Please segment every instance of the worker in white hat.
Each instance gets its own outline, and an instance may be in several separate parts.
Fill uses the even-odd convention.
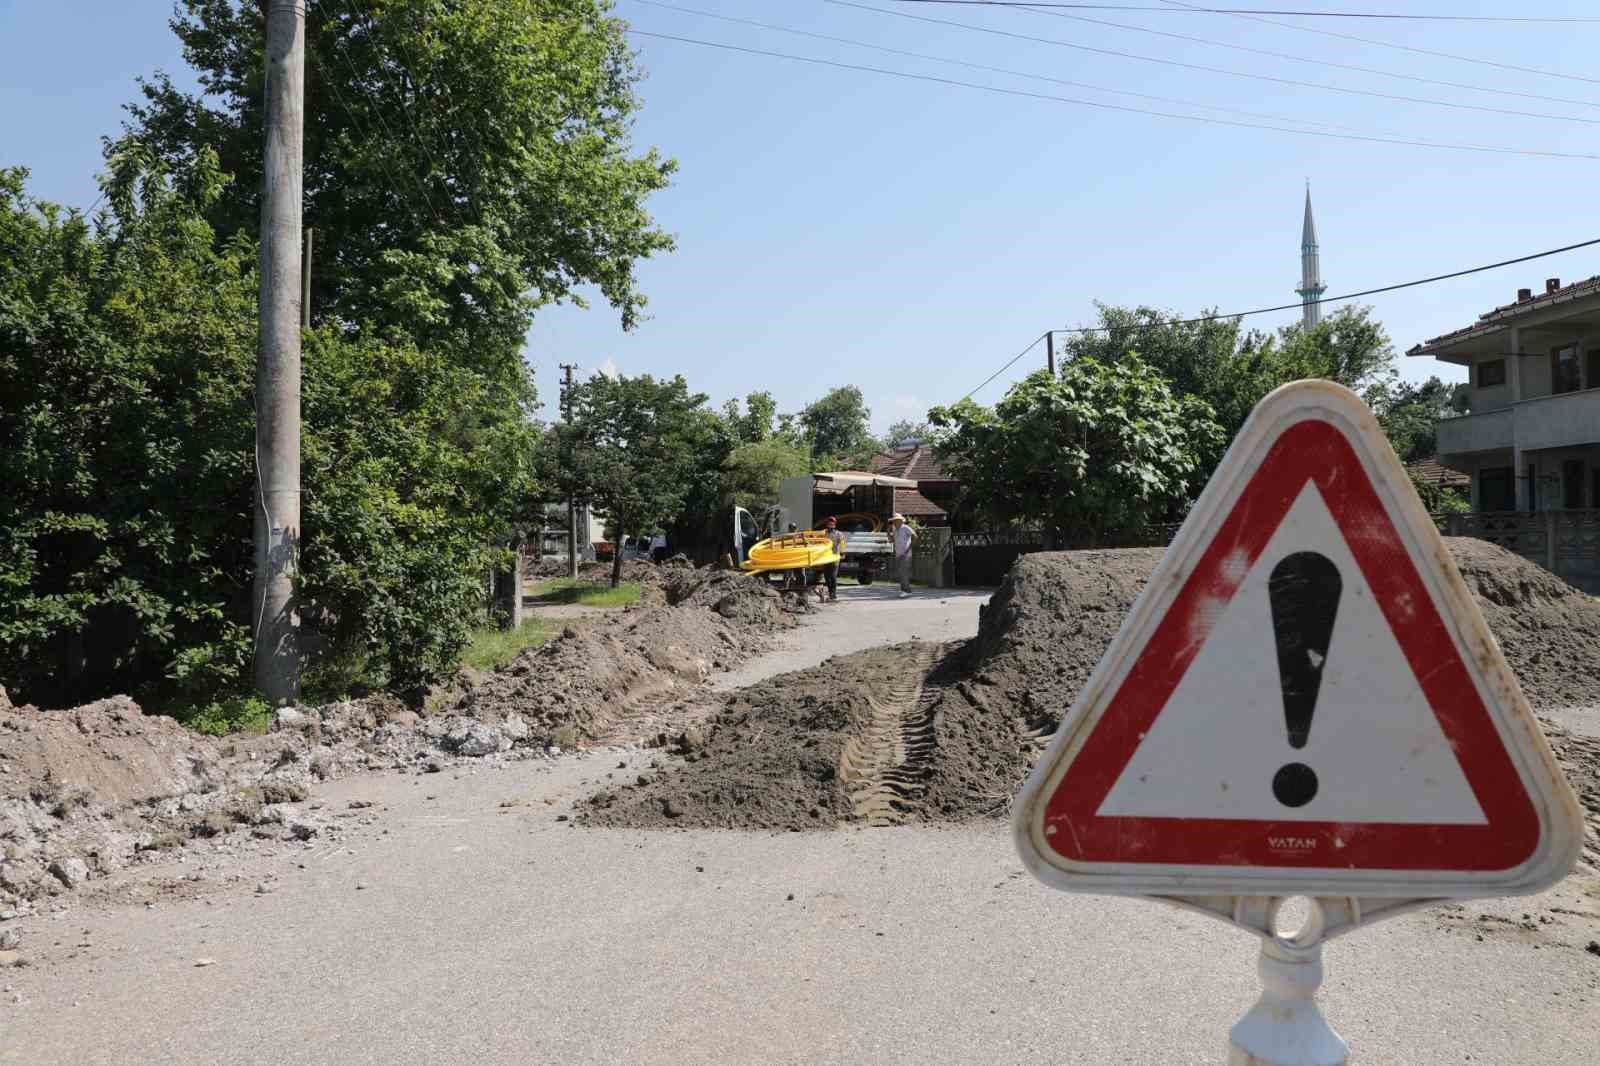
[[[890,533],[894,548],[894,559],[897,577],[901,588],[900,597],[905,598],[911,596],[912,545],[917,533],[906,521],[903,515],[897,512],[891,516],[889,523]]]

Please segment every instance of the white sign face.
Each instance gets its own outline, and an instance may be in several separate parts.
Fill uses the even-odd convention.
[[[1442,824],[1486,824],[1486,819],[1424,694],[1315,486],[1308,483],[1221,615],[1170,698],[1170,710],[1158,717],[1097,812],[1101,815],[1140,817],[1207,817],[1260,820],[1379,822],[1397,819]],[[1274,632],[1268,588],[1272,569],[1289,554],[1311,549],[1351,577],[1343,586],[1327,650],[1323,670],[1304,745],[1296,749],[1289,738],[1276,645],[1260,636]],[[1325,768],[1314,793],[1296,807],[1283,804],[1270,787],[1274,773],[1289,762]]]
[[[1484,895],[1537,890],[1566,875],[1581,843],[1581,814],[1482,618],[1372,416],[1352,393],[1326,382],[1301,382],[1276,391],[1253,413],[1025,788],[1013,812],[1018,849],[1034,874],[1062,889],[1141,894]]]

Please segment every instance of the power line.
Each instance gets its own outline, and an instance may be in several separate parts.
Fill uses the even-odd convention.
[[[353,91],[361,90],[374,105],[372,113],[382,127],[391,144],[399,143],[382,114],[382,106],[374,94],[363,89],[360,75],[344,44],[338,41],[332,48],[343,60],[352,77],[351,86]],[[325,79],[328,85],[363,139],[368,139],[369,135],[361,126],[353,110],[348,105],[337,87],[337,77]],[[401,167],[410,177],[428,211],[438,223],[442,224],[442,218],[434,206],[421,180],[413,173]],[[380,166],[390,180],[391,188],[403,203],[407,196],[400,191],[390,168],[387,155],[379,152]],[[351,9],[351,25],[354,29],[356,15]]]
[[[1600,23],[1600,18],[1573,16],[1507,16],[1453,15],[1282,9],[1222,8],[1190,7],[1193,13],[1216,14],[1249,14],[1379,20],[1458,22],[1471,23],[1533,23],[1537,24]],[[1174,13],[1168,8],[1144,5],[1055,2],[1035,2],[1031,0],[896,0],[903,3],[938,4],[957,6],[1043,8],[1132,11]]]
[[[1600,244],[1600,237],[1552,249],[1429,277],[1322,298],[1310,302],[1318,305],[1338,302],[1430,284],[1519,264]],[[1192,325],[1297,309],[1305,305],[1301,302],[1223,314],[1213,314],[1185,319],[1175,319],[1145,326],[1134,326],[1134,330],[1176,325]],[[1079,335],[1113,332],[1113,327],[1096,326],[1055,329],[1050,329],[964,397],[969,398],[1013,365],[1045,336],[1059,334]]]
[[[1064,11],[1021,8],[1017,10],[1037,15],[1053,17],[1120,29],[1303,63],[1382,76],[1407,81],[1469,90],[1478,92],[1600,108],[1600,102],[1543,95],[1456,82],[1281,52],[1190,35],[1073,14]],[[1513,111],[1505,113],[1528,117],[1573,121],[1593,121],[1562,116]],[[1270,20],[1239,16],[1270,25],[1299,28]],[[1349,35],[1312,30],[1344,38]]]
[[[849,45],[901,56],[1044,82],[1237,115],[1361,132],[1360,128],[1337,123],[1279,114],[1236,109],[1213,104],[1122,89],[896,48],[834,35],[826,34],[686,7],[657,0],[633,0],[640,4],[804,37]]]
[[[1252,14],[1233,12],[1234,17],[1282,28],[1407,52],[1426,55],[1479,65],[1599,85],[1600,80],[1562,72],[1528,67],[1491,60],[1362,37],[1351,34],[1282,22]],[[1207,10],[1175,0],[1161,0],[1177,9],[1201,14]],[[1541,99],[1561,99],[1537,97]]]
[[[1059,39],[1024,34],[983,26],[880,8],[847,0],[823,0],[829,4],[938,25],[950,26],[976,32],[1068,48],[1080,51],[1230,76],[1331,92],[1456,109],[1589,124],[1600,124],[1600,120],[1522,111],[1427,98],[1420,98],[1293,79],[1216,67],[1080,44]]]
[[[1014,356],[981,383],[964,396],[963,400],[970,398],[989,384],[1030,352],[1052,332],[1060,331],[1048,331],[1039,336],[1025,348]]]
[[[1549,150],[1437,142],[1402,138],[1289,127],[1161,111],[969,82],[932,75],[919,74],[866,65],[817,58],[629,28],[625,31],[632,35],[667,40],[748,54],[964,88],[997,94],[1127,113],[1239,128],[1258,129],[1299,135],[1414,147],[1539,157],[1600,160],[1600,155]]]

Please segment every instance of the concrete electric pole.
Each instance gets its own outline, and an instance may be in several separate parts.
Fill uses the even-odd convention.
[[[272,0],[267,12],[265,151],[260,243],[259,349],[256,384],[256,450],[258,489],[254,517],[254,685],[273,706],[296,702],[299,694],[298,614],[293,591],[300,531],[300,429],[302,258],[301,254],[305,15],[304,0]]]
[[[569,577],[573,579],[578,578],[578,551],[577,546],[578,526],[574,499],[570,494],[567,501],[568,517]],[[563,416],[570,428],[572,420],[571,402],[571,393],[573,385],[573,373],[576,368],[576,364],[559,364],[564,373],[562,394]],[[622,550],[619,543],[617,550]]]

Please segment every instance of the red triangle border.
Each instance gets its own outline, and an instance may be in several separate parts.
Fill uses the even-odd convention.
[[[1098,863],[1277,868],[1338,868],[1395,871],[1502,871],[1521,865],[1536,853],[1541,839],[1540,818],[1452,636],[1354,449],[1336,424],[1313,418],[1290,424],[1271,446],[1089,735],[1050,794],[1042,818],[1045,847],[1070,863]],[[1488,823],[1484,825],[1354,823],[1100,816],[1096,813],[1209,635],[1209,622],[1233,596],[1309,480],[1319,489],[1457,757]],[[1237,565],[1240,551],[1249,564]]]

